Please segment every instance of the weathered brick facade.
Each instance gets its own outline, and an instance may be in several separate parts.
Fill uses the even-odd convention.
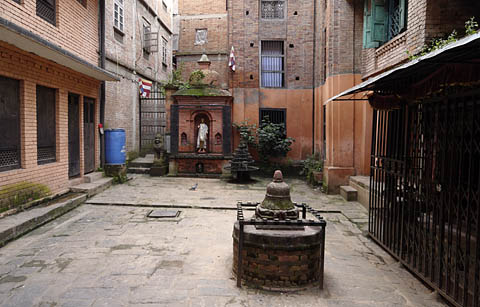
[[[408,3],[407,23],[406,30],[381,46],[377,48],[371,48],[363,50],[363,64],[362,71],[364,80],[365,79],[384,71],[398,64],[408,60],[407,50],[412,55],[416,54],[427,44],[434,38],[443,38],[449,35],[455,29],[460,36],[464,35],[465,29],[465,22],[473,16],[480,16],[480,2],[472,0],[442,0],[438,1],[424,0],[410,0]]]
[[[166,82],[172,70],[172,37],[171,33],[173,1],[163,1],[168,7],[164,7],[162,1],[142,1],[138,0],[132,1],[124,1],[124,21],[123,32],[114,27],[114,0],[106,0],[106,69],[120,77],[121,82],[109,82],[106,86],[106,105],[105,120],[108,128],[121,128],[126,130],[126,145],[127,151],[139,151],[140,135],[139,93],[138,78],[144,78],[158,83]],[[152,52],[148,54],[144,52],[143,29],[144,24],[150,24],[153,32],[158,32],[158,52]],[[167,40],[167,55],[165,65],[162,58],[162,39]]]
[[[226,2],[219,0],[209,0],[205,1],[195,0],[180,0],[178,3],[178,15],[174,17],[176,26],[174,31],[178,37],[178,47],[175,53],[177,63],[177,67],[182,68],[182,77],[187,81],[192,71],[199,69],[197,62],[203,53],[207,54],[211,62],[211,69],[216,71],[220,74],[218,84],[223,88],[228,88],[228,66],[227,68],[229,50],[228,41],[228,26]],[[195,44],[196,32],[199,28],[207,30],[207,41],[203,44]]]
[[[93,98],[95,104],[94,119],[95,128],[99,121],[99,100],[100,80],[69,68],[5,42],[0,34],[0,76],[20,80],[20,168],[0,172],[0,188],[27,182],[45,184],[53,194],[67,190],[70,184],[69,177],[68,97],[69,93],[79,95],[79,123],[80,178],[85,173],[83,126],[83,97]],[[75,0],[59,0],[56,4],[56,24],[52,25],[36,15],[36,1],[24,0],[19,4],[11,0],[0,2],[1,31],[7,31],[9,25],[22,29],[32,37],[32,41],[41,41],[40,45],[50,44],[50,50],[57,47],[57,51],[41,51],[61,57],[68,52],[86,62],[79,64],[102,71],[95,67],[98,63],[99,38],[98,33],[98,4],[96,0],[88,0],[85,7]],[[37,161],[37,108],[36,91],[37,85],[53,88],[56,92],[55,107],[55,132],[56,162],[39,165]],[[94,143],[95,149],[95,169],[100,165],[100,139],[96,128],[95,131]]]

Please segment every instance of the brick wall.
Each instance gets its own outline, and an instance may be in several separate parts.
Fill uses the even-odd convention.
[[[159,21],[159,17],[169,28],[171,24],[171,13],[173,4],[171,0],[167,0],[167,12],[163,8],[162,1],[149,0],[144,2],[139,0],[131,1],[124,1],[124,28],[123,33],[114,28],[113,19],[113,0],[106,0],[106,54],[107,58],[106,69],[121,78],[121,82],[107,82],[106,89],[105,123],[108,128],[125,128],[127,151],[139,150],[139,123],[139,103],[138,78],[142,77],[157,82],[166,82],[172,70],[172,37]],[[145,54],[143,50],[143,24],[147,21],[151,24],[152,30],[159,33],[158,42],[159,46],[158,51]],[[167,67],[162,62],[162,38],[167,39]]]
[[[239,1],[229,0],[229,45],[235,46],[236,54],[237,70],[233,76],[232,88],[259,88],[259,74],[260,48],[261,40],[284,40],[286,67],[286,88],[300,89],[305,88],[312,88],[313,64],[313,3],[304,1],[288,1],[284,20],[264,20],[260,18],[260,2],[255,0],[247,0]]]
[[[0,172],[0,188],[4,186],[24,182],[33,182],[47,185],[54,194],[69,188],[68,165],[68,92],[80,95],[80,154],[81,175],[83,172],[83,97],[87,96],[95,99],[96,105],[95,125],[97,125],[99,117],[98,100],[98,94],[100,82],[96,80],[44,59],[21,50],[0,41],[0,75],[22,81],[20,93],[21,105],[20,119],[21,123],[21,168],[7,171]],[[37,166],[37,132],[36,111],[36,84],[57,89],[57,99],[56,150],[57,162]],[[96,131],[95,147],[96,151],[96,160],[95,167],[99,167],[99,137]]]
[[[451,33],[455,28],[460,36],[464,35],[464,24],[471,16],[477,16],[478,21],[480,17],[480,2],[472,0],[442,0],[438,1],[428,0],[409,0],[408,6],[407,29],[402,33],[378,48],[364,49],[362,57],[363,67],[362,66],[363,77],[367,78],[386,70],[398,64],[408,60],[407,50],[412,54],[417,54],[422,48],[427,43],[433,38],[444,37]]]
[[[213,14],[224,14],[226,11],[226,0],[178,0],[178,9],[180,15],[195,15],[206,14],[204,15]]]
[[[56,20],[57,21],[55,26],[36,15],[36,0],[24,0],[19,4],[12,0],[2,0],[0,3],[0,17],[4,18],[38,35],[56,45],[67,50],[89,62],[96,65],[98,64],[98,5],[97,0],[87,0],[87,4],[86,8],[76,0],[57,0]]]

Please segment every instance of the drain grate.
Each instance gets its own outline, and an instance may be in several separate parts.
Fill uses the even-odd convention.
[[[147,217],[154,218],[175,218],[179,216],[180,212],[181,211],[175,210],[151,210],[147,215]]]

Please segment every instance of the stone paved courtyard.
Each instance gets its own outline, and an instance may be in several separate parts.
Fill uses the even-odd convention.
[[[397,262],[365,236],[366,210],[356,202],[347,203],[337,196],[327,196],[312,189],[299,180],[286,180],[292,185],[292,200],[299,202],[306,201],[312,206],[329,212],[324,214],[328,223],[326,248],[325,289],[321,291],[315,288],[293,293],[273,293],[245,288],[238,289],[231,273],[232,257],[232,229],[237,212],[226,208],[234,208],[238,200],[260,201],[264,196],[267,179],[248,185],[235,185],[213,179],[157,178],[139,176],[126,184],[115,186],[88,201],[97,204],[120,204],[126,206],[105,206],[85,204],[61,217],[0,249],[0,306],[267,306],[446,306],[437,294],[426,288]],[[146,206],[180,206],[181,214],[177,221],[163,221],[146,217],[152,208]],[[189,187],[197,183],[197,191],[189,191]]]

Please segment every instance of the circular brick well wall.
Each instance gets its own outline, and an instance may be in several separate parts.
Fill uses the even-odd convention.
[[[258,229],[253,226],[244,226],[244,236],[242,256],[242,280],[248,285],[268,290],[282,290],[301,288],[313,284],[319,280],[320,274],[321,228],[308,226],[303,229],[293,230],[272,230]],[[237,276],[238,264],[238,241],[239,225],[237,221],[234,225],[233,238],[233,273]]]

